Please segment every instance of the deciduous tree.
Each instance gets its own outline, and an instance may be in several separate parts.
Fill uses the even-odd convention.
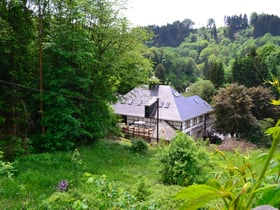
[[[214,84],[209,80],[200,80],[190,85],[187,89],[186,95],[189,96],[193,95],[197,95],[204,99],[205,100],[209,102],[213,101],[212,100],[212,98],[215,94],[216,90]]]
[[[228,87],[220,89],[219,93],[213,98],[213,106],[216,119],[215,120],[215,127],[219,132],[224,133],[228,133],[232,135],[236,134],[237,136],[242,137],[246,136],[254,123],[256,122],[256,118],[253,115],[251,111],[252,104],[252,100],[247,92],[247,88],[243,85],[239,85],[235,83],[228,86]]]

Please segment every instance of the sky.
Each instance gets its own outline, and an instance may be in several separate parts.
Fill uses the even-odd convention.
[[[214,18],[217,27],[224,26],[224,16],[228,16],[246,14],[249,19],[252,12],[256,12],[259,14],[272,14],[280,17],[279,0],[128,0],[128,8],[125,15],[132,24],[134,26],[139,26],[156,25],[161,26],[170,23],[170,24],[177,20],[182,21],[185,19],[189,19],[196,23],[194,27],[201,27],[206,25],[209,18]]]

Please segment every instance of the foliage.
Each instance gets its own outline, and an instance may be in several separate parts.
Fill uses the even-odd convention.
[[[223,161],[220,168],[216,168],[216,178],[211,180],[205,184],[197,184],[186,188],[176,195],[176,199],[185,199],[185,203],[180,209],[196,209],[203,206],[213,206],[213,199],[216,204],[215,209],[222,209],[223,206],[227,209],[235,209],[246,210],[259,205],[268,204],[274,206],[278,206],[280,201],[279,198],[280,190],[277,184],[277,173],[274,172],[265,165],[258,179],[256,173],[253,169],[253,164],[249,160],[249,156],[238,154],[242,161],[240,166],[236,164],[236,160],[231,162],[223,152],[216,150],[217,154],[219,154]],[[267,177],[272,176],[274,180],[265,179],[264,170]],[[266,199],[274,193],[270,199]],[[278,166],[274,169],[279,170]],[[274,160],[268,157],[270,161]],[[267,165],[269,162],[265,161]],[[260,159],[264,157],[259,157]]]
[[[13,164],[9,162],[5,162],[2,160],[3,156],[3,152],[1,150],[0,152],[0,176],[1,178],[5,177],[10,178],[13,176],[16,171],[16,170],[13,165]],[[1,183],[0,181],[0,185],[1,187]]]
[[[267,102],[274,100],[274,97],[271,90],[262,86],[258,86],[258,87],[249,88],[248,90],[248,94],[252,100],[253,107],[252,105],[251,111],[254,116],[256,119],[261,120],[267,118],[271,118],[277,120],[278,116],[279,118],[280,111],[280,107],[276,106],[274,106],[270,103]]]
[[[0,151],[0,197],[2,197],[4,195],[10,195],[11,191],[13,193],[21,191],[22,185],[16,185],[18,184],[14,182],[13,179],[14,176],[17,171],[14,165],[14,163],[8,162],[3,161],[3,153],[4,152]]]
[[[216,91],[214,84],[209,80],[199,80],[189,86],[187,89],[186,94],[188,96],[197,95],[199,96],[208,102],[210,102],[212,101],[212,97],[215,95]]]
[[[29,139],[25,138],[21,138],[14,136],[9,135],[7,136],[3,136],[1,140],[0,141],[0,150],[4,151],[4,157],[2,157],[6,160],[12,161],[16,159],[16,158],[28,153],[29,143],[30,145]]]
[[[30,209],[38,209],[49,206],[50,209],[61,209],[65,207],[72,209],[79,209],[88,205],[88,209],[102,209],[101,205],[113,205],[125,209],[176,209],[181,201],[173,201],[172,196],[182,188],[178,186],[165,186],[160,181],[160,174],[157,172],[160,170],[159,155],[160,150],[155,147],[150,147],[146,154],[138,155],[132,153],[128,147],[124,145],[123,141],[111,140],[97,140],[92,147],[79,147],[77,151],[57,152],[49,153],[33,154],[19,158],[13,165],[16,170],[15,175],[10,179],[2,179],[0,190],[0,209],[19,209],[23,208]],[[63,180],[68,182],[67,191],[59,192],[57,186]],[[112,198],[105,192],[115,194]],[[87,180],[93,180],[93,183],[88,183]],[[75,170],[74,165],[77,166]]]
[[[80,177],[83,172],[84,168],[84,165],[81,158],[79,150],[76,148],[73,153],[71,159],[71,160],[73,167],[73,176],[76,183],[77,183],[78,178]]]
[[[140,139],[132,139],[131,151],[136,153],[143,154],[147,153],[148,149],[148,144],[144,141],[146,140]]]
[[[138,201],[145,201],[143,200],[147,199],[147,197],[151,195],[151,191],[147,185],[144,181],[145,180],[140,180],[137,188],[135,193],[135,197],[136,197]]]
[[[251,14],[250,23],[254,29],[253,35],[255,36],[253,37],[258,37],[263,35],[266,33],[270,33],[273,35],[279,35],[280,33],[279,28],[278,28],[280,24],[280,19],[278,16],[266,14],[261,14],[253,13]]]
[[[132,195],[129,191],[124,191],[119,189],[114,183],[107,179],[106,175],[98,176],[87,173],[85,173],[83,177],[83,182],[82,186],[85,191],[83,192],[76,191],[75,189],[69,190],[69,192],[54,192],[51,196],[42,201],[41,207],[49,209],[58,209],[62,207],[60,206],[67,207],[73,209],[137,209],[157,209],[159,205],[155,202],[151,202],[147,204],[141,203],[141,200],[138,201],[136,197]]]
[[[227,37],[234,39],[234,35],[241,30],[243,30],[249,27],[248,18],[246,14],[245,13],[242,17],[241,13],[238,17],[238,15],[229,16],[225,16],[225,23],[227,27]]]
[[[1,145],[11,145],[7,139],[18,139],[15,143],[15,150],[5,151],[5,155],[14,157],[30,151],[38,152],[60,150],[72,150],[78,145],[90,144],[107,135],[113,130],[115,120],[109,105],[116,100],[116,95],[125,93],[139,84],[146,83],[154,76],[158,77],[162,83],[171,85],[180,92],[184,92],[189,85],[200,79],[205,79],[211,69],[220,70],[223,65],[226,80],[221,79],[222,74],[213,72],[212,79],[217,87],[236,81],[258,83],[272,75],[279,76],[279,48],[280,40],[278,36],[277,28],[271,26],[278,23],[278,17],[253,14],[251,25],[247,25],[247,15],[227,17],[225,27],[216,28],[214,19],[209,19],[206,27],[192,28],[194,23],[189,19],[172,23],[165,26],[132,27],[122,13],[127,1],[118,0],[114,1],[102,0],[95,1],[87,0],[76,0],[70,1],[48,0],[33,1],[19,0],[14,1],[4,0],[0,3],[0,65],[1,88],[0,93],[0,131]],[[217,61],[219,65],[210,67],[213,61]],[[242,67],[242,72],[235,68],[237,66]],[[256,53],[251,51],[252,47],[256,48]],[[205,93],[207,101],[209,92]],[[257,33],[263,35],[256,38]],[[238,75],[244,77],[235,79]],[[235,39],[228,39],[231,35]],[[41,78],[38,69],[42,72]]]
[[[91,143],[95,140],[106,136],[112,129],[115,123],[110,104],[116,100],[116,94],[125,91],[148,81],[149,76],[152,75],[151,62],[143,56],[147,47],[143,44],[151,35],[142,28],[130,28],[128,21],[121,14],[124,2],[120,0],[114,1],[101,0],[97,1],[85,0],[64,1],[52,0],[28,1],[23,0],[15,1],[3,0],[0,4],[0,33],[1,37],[0,62],[1,66],[0,73],[1,77],[0,104],[1,108],[0,115],[0,137],[9,136],[23,139],[32,139],[32,146],[38,152],[60,150],[69,150],[78,145]]]
[[[25,90],[18,85],[27,86],[31,88],[35,87],[36,83],[34,80],[35,67],[34,69],[34,55],[33,48],[34,32],[33,34],[34,26],[32,12],[29,8],[26,7],[26,1],[21,0],[17,1],[7,1],[5,0],[0,2],[0,35],[1,39],[0,44],[0,76],[1,80],[0,99],[0,122],[0,135],[1,141],[3,136],[7,139],[14,137],[24,139],[30,131],[32,124],[31,116],[34,106],[31,101],[33,92]]]
[[[158,49],[154,48],[150,48],[149,54],[148,52],[147,55],[154,63],[155,75],[160,79],[162,84],[170,84],[177,90],[181,92],[185,91],[185,89],[189,83],[194,82],[199,73],[194,59],[190,57],[185,58],[179,55],[175,49],[171,48]]]
[[[180,21],[176,21],[171,24],[167,24],[166,26],[154,26],[156,25],[147,26],[147,29],[151,30],[155,35],[153,38],[153,40],[149,43],[150,45],[159,47],[166,46],[175,47],[179,45],[192,31],[192,27],[194,23],[191,19],[186,19],[181,22]]]
[[[163,182],[167,184],[176,184],[184,186],[190,185],[194,183],[202,183],[206,181],[208,177],[207,170],[211,167],[210,158],[207,152],[197,146],[192,138],[183,133],[178,133],[175,139],[173,139],[167,152],[163,156],[161,160],[162,166],[162,170],[161,170]]]
[[[222,62],[214,61],[210,63],[210,68],[207,77],[214,85],[216,89],[217,88],[221,87],[224,83],[224,70]]]
[[[268,79],[269,79],[269,75],[268,71],[264,62],[261,58],[257,53],[255,48],[254,47],[250,49],[248,53],[245,57],[237,58],[233,64],[232,69],[232,73],[233,81],[247,87],[253,87],[263,85],[264,81]]]
[[[222,157],[226,164],[224,168],[224,172],[214,179],[203,185],[193,185],[186,188],[177,195],[176,199],[185,199],[185,202],[182,208],[192,209],[196,209],[205,205],[213,200],[220,199],[222,200],[226,209],[233,209],[248,210],[255,206],[267,204],[272,206],[279,207],[280,199],[280,189],[278,184],[279,174],[279,163],[271,168],[275,168],[272,174],[269,174],[270,170],[269,166],[275,162],[273,158],[280,142],[280,119],[274,127],[268,128],[266,131],[267,134],[272,136],[273,141],[269,152],[266,157],[264,165],[257,178],[251,164],[246,156],[243,156],[243,164],[239,167],[228,161],[226,155],[220,151],[216,150]],[[276,88],[279,88],[279,83],[275,82],[272,84],[276,84]],[[271,175],[273,178],[269,178]]]
[[[215,127],[219,132],[232,134],[232,137],[235,133],[238,136],[247,136],[251,128],[255,124],[256,120],[251,111],[252,104],[252,100],[248,94],[246,86],[236,84],[232,84],[224,88],[220,89],[219,93],[213,98],[213,105],[215,116]]]
[[[261,146],[267,147],[271,146],[271,138],[265,134],[265,131],[270,127],[274,125],[274,120],[270,118],[268,118],[261,120],[257,120],[255,124],[253,124],[246,137],[246,139],[256,145]]]
[[[268,122],[267,119],[276,120],[279,115],[280,108],[269,103],[266,102],[274,100],[271,90],[262,86],[248,88],[236,84],[232,84],[225,88],[220,90],[218,94],[214,97],[213,104],[215,108],[215,112],[216,118],[215,126],[220,132],[224,133],[237,134],[237,136],[245,137],[249,140],[257,144],[269,144],[270,140],[265,137],[264,131],[269,127],[265,126],[265,122]]]

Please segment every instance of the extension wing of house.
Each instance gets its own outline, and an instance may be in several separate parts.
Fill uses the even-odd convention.
[[[196,138],[202,138],[211,128],[211,119],[210,115],[213,110],[209,104],[197,95],[188,97],[184,97],[171,87],[167,85],[156,85],[153,89],[149,89],[148,86],[140,86],[132,90],[125,95],[120,97],[119,101],[113,105],[114,113],[122,117],[122,123],[121,125],[124,131],[136,136],[141,136],[147,139],[152,140],[156,139],[171,140],[176,136],[176,131],[178,130],[186,133]]]

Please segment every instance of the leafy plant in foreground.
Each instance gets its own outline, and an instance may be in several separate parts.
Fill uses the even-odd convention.
[[[206,205],[214,200],[221,199],[224,204],[222,208],[232,210],[248,210],[255,206],[264,204],[279,207],[280,201],[280,189],[279,184],[267,183],[266,178],[272,160],[280,142],[280,121],[279,119],[275,126],[266,130],[266,134],[272,135],[272,144],[263,168],[258,178],[256,178],[251,168],[249,161],[245,160],[241,167],[237,167],[229,162],[225,155],[219,151],[218,152],[224,159],[226,163],[225,171],[224,175],[225,181],[221,184],[218,179],[213,179],[205,184],[192,185],[186,188],[177,194],[176,199],[185,199],[185,202],[181,209],[197,209]],[[271,82],[278,90],[280,93],[280,86],[278,81]],[[275,105],[280,105],[280,100],[274,100],[271,102]],[[277,178],[279,175],[279,171],[278,169],[276,176]]]

